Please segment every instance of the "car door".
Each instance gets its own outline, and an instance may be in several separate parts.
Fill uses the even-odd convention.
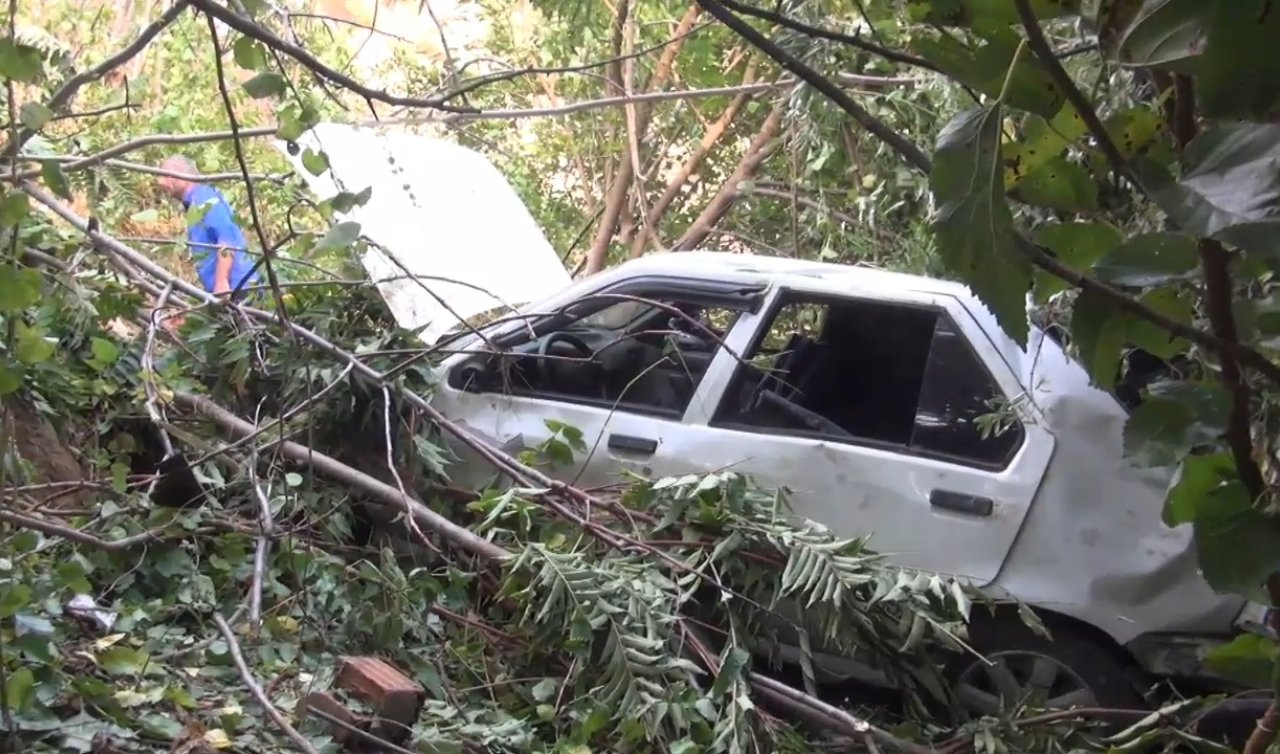
[[[699,386],[706,366],[718,362],[719,337],[710,351],[681,355],[698,374],[686,400],[676,407],[646,405],[643,400],[606,402],[549,390],[527,391],[516,389],[460,389],[454,371],[464,369],[478,357],[457,357],[445,363],[445,379],[433,401],[437,408],[472,433],[510,454],[543,447],[550,440],[574,446],[572,461],[548,464],[545,469],[551,476],[587,489],[624,482],[629,473],[661,477],[684,468],[680,455],[686,446],[684,416],[692,404],[706,399]],[[569,306],[580,320],[610,321],[610,312],[622,312],[616,318],[625,327],[626,307],[651,302],[658,307],[703,306],[736,318],[759,308],[767,287],[661,276],[631,279],[587,294]],[[452,473],[456,482],[477,487],[495,480],[491,466],[456,439],[449,444],[459,458]],[[536,341],[547,334],[536,331],[526,336]],[[515,341],[502,344],[517,349],[523,345]],[[600,307],[589,302],[599,299]]]
[[[760,315],[742,318],[727,342],[741,349],[744,361],[722,352],[702,385],[703,405],[716,407],[700,415],[691,407],[682,472],[735,468],[767,486],[789,488],[794,512],[830,527],[838,536],[871,536],[870,546],[901,566],[960,576],[981,585],[993,581],[1017,535],[1052,455],[1054,440],[1025,399],[1018,378],[962,304],[950,295],[898,290],[853,295],[825,290],[780,289]],[[820,414],[802,412],[788,427],[735,412],[734,401],[741,401],[748,375],[760,372],[748,361],[760,357],[771,332],[783,323],[785,308],[797,302],[866,310],[865,322],[841,342],[828,343],[828,354],[846,370],[827,382],[827,394],[857,393],[850,405],[868,414],[883,413],[890,418],[864,423],[861,435],[837,432]],[[927,337],[919,356],[919,390],[899,389],[915,372],[894,364],[894,349]],[[821,339],[791,333],[792,355]],[[899,394],[914,394],[913,404],[882,411],[899,403]],[[885,440],[872,434],[896,426],[899,436]],[[983,440],[983,427],[994,430]]]

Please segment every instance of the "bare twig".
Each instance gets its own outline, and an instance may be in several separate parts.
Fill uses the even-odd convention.
[[[305,754],[318,754],[318,750],[288,722],[280,711],[272,704],[246,664],[240,645],[227,621],[218,613],[214,613],[213,620],[219,632],[227,644],[231,658],[245,685],[267,715],[294,744]]]
[[[269,495],[264,489],[257,473],[258,452],[255,448],[247,464],[250,484],[258,504],[259,518],[259,534],[256,544],[253,574],[249,596],[248,619],[253,630],[257,631],[261,623],[262,601],[262,592],[268,568],[271,545],[276,533]]]

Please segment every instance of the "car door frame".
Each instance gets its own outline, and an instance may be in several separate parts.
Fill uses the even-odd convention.
[[[905,459],[915,459],[934,473],[944,475],[951,469],[959,469],[961,474],[989,474],[992,487],[1017,485],[1018,499],[998,504],[996,515],[977,517],[941,511],[927,499],[923,500],[922,515],[944,516],[960,530],[967,526],[996,527],[999,532],[982,538],[999,543],[998,561],[987,557],[979,575],[934,568],[928,570],[955,575],[980,587],[996,580],[1012,549],[1046,473],[1057,442],[1014,365],[1009,362],[962,299],[952,294],[904,287],[870,287],[844,280],[813,279],[773,285],[762,305],[750,316],[741,316],[706,373],[683,421],[709,442],[715,442],[717,433],[779,438],[786,442],[808,443],[825,453],[887,453]],[[727,399],[741,361],[752,351],[790,293],[807,297],[856,299],[911,306],[926,306],[944,312],[970,347],[975,357],[1014,409],[1025,433],[1023,442],[1001,470],[988,469],[955,460],[879,447],[871,443],[836,442],[799,434],[753,432],[715,424],[713,419],[722,401]]]

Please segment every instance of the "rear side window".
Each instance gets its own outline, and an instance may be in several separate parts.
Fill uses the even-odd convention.
[[[875,301],[810,298],[793,294],[782,301],[765,333],[739,367],[713,422],[717,425],[756,432],[818,437],[842,443],[878,447],[975,466],[1003,468],[1023,442],[1024,430],[989,371],[949,316],[940,309]]]
[[[1023,429],[999,388],[968,342],[946,315],[940,315],[937,319],[922,382],[911,443],[912,447],[937,455],[973,461],[983,465],[1003,466],[1022,443]]]

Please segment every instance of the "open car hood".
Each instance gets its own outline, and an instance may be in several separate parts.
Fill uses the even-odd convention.
[[[361,259],[400,326],[417,331],[426,343],[434,343],[465,319],[491,310],[516,307],[547,297],[569,285],[571,278],[551,245],[507,180],[483,154],[447,141],[416,134],[402,128],[321,123],[298,139],[297,155],[290,155],[286,142],[274,142],[317,196],[325,200],[344,190],[356,194],[369,187],[369,201],[340,216],[342,220],[358,222],[371,247]],[[307,148],[326,155],[331,169],[316,177],[302,165],[302,156]]]

